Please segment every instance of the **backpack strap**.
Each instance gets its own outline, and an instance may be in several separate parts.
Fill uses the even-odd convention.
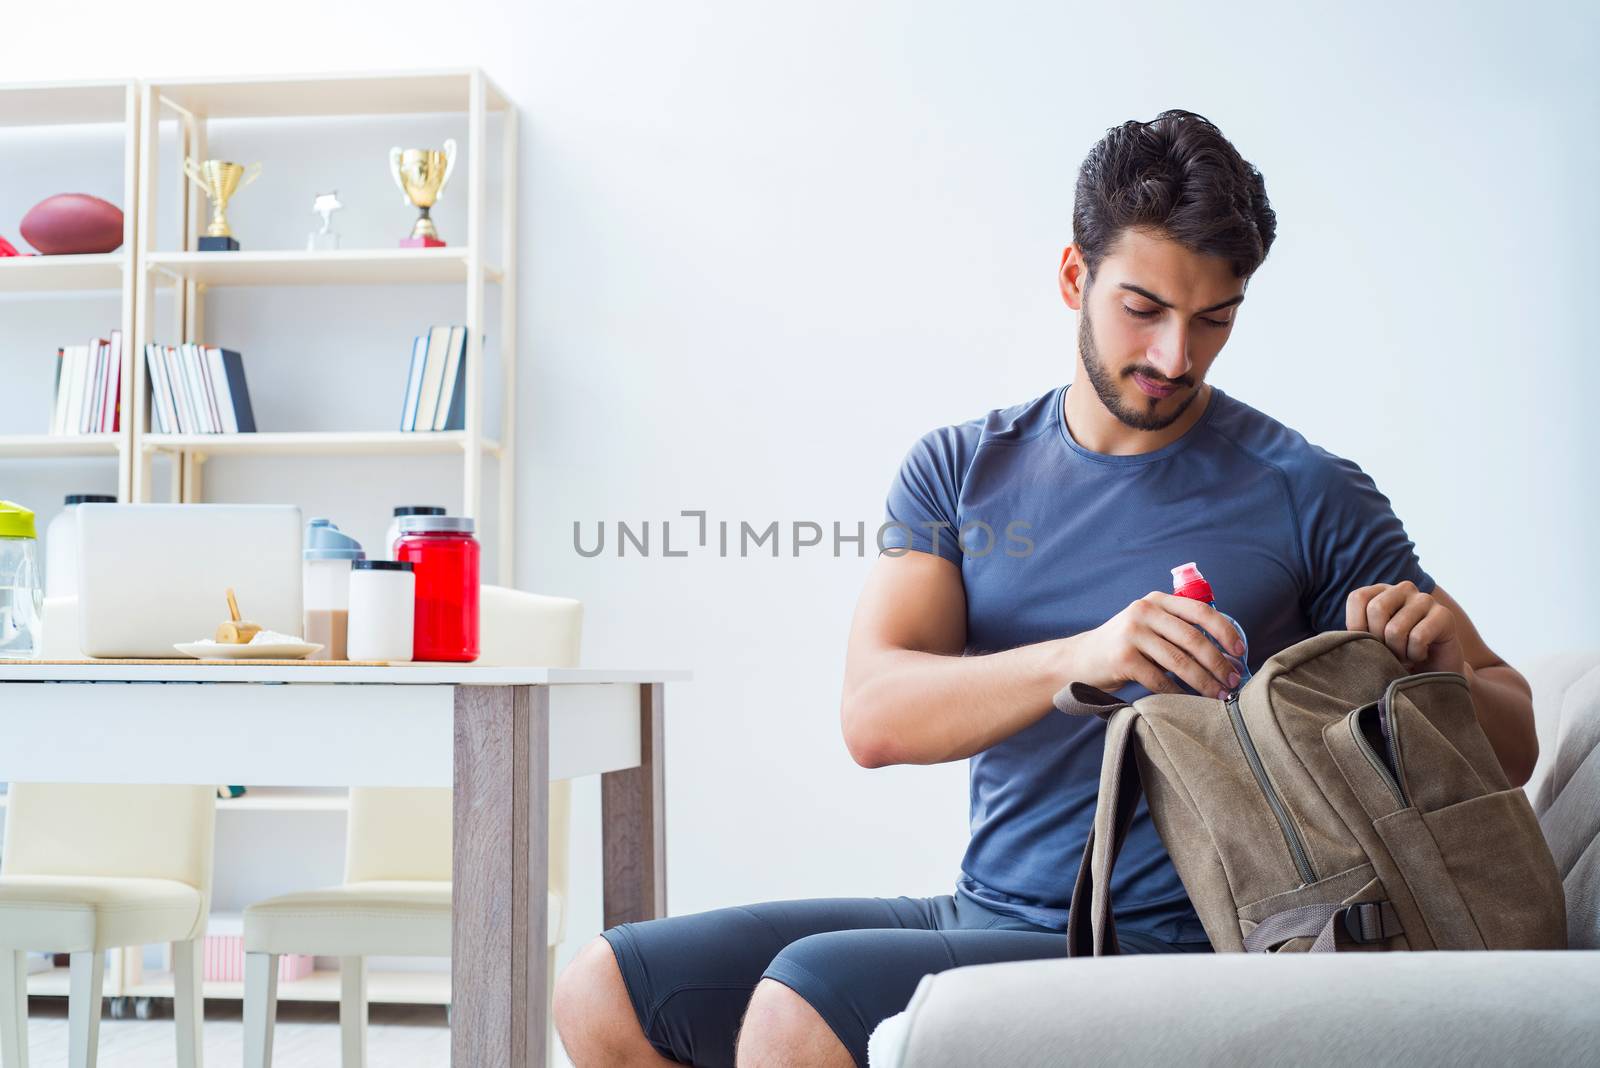
[[[1316,936],[1309,952],[1335,952],[1344,944],[1366,945],[1383,941],[1403,931],[1403,926],[1391,903],[1385,900],[1350,904],[1319,904],[1302,906],[1269,915],[1242,940],[1246,952],[1268,952],[1285,941],[1297,937]]]
[[[1057,692],[1053,698],[1053,704],[1059,710],[1070,715],[1098,715],[1108,718],[1120,708],[1128,707],[1130,703],[1094,686],[1080,682],[1072,682]]]
[[[1089,832],[1069,908],[1068,957],[1120,954],[1111,904],[1110,877],[1128,832],[1143,789],[1130,743],[1138,713],[1123,701],[1109,710],[1095,820]],[[1108,711],[1103,705],[1098,711]]]

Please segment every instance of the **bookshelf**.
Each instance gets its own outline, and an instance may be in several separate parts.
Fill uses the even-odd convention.
[[[121,390],[122,419],[119,432],[75,436],[44,433],[49,396],[24,399],[0,413],[0,460],[15,461],[102,457],[116,462],[118,499],[129,500],[134,451],[130,428],[133,392],[127,342],[133,337],[137,290],[136,239],[140,95],[137,82],[130,79],[69,82],[47,82],[0,85],[0,129],[104,125],[121,128],[123,165],[121,207],[124,216],[123,245],[111,253],[0,258],[0,315],[6,302],[56,295],[65,296],[119,292],[121,309],[116,324],[124,339]],[[62,175],[60,192],[74,191],[83,181],[70,173]],[[46,357],[46,352],[7,354],[17,359]],[[17,373],[0,366],[0,376]]]
[[[517,346],[516,279],[517,108],[479,69],[463,68],[407,72],[265,75],[0,85],[0,128],[88,123],[122,124],[124,245],[110,254],[0,259],[0,304],[83,293],[120,294],[122,419],[117,433],[56,437],[44,433],[48,396],[38,397],[36,424],[8,424],[9,410],[0,409],[0,462],[97,457],[117,462],[119,500],[146,501],[157,497],[151,471],[157,457],[169,460],[172,478],[165,498],[186,503],[204,500],[203,466],[208,457],[380,457],[403,464],[415,456],[446,456],[460,462],[462,511],[480,519],[479,538],[495,544],[499,583],[513,584],[514,455]],[[205,335],[206,294],[228,287],[246,292],[271,287],[386,286],[403,295],[407,286],[459,286],[468,339],[464,430],[411,432],[342,429],[194,435],[153,433],[143,351],[147,341],[228,343]],[[205,157],[210,120],[426,115],[464,115],[468,129],[447,195],[466,198],[466,224],[443,249],[347,248],[331,251],[250,248],[221,254],[191,251],[210,213],[205,197],[182,176],[182,156]],[[251,787],[246,796],[216,803],[236,823],[292,818],[339,821],[348,807],[344,791]],[[450,991],[448,972],[393,969],[369,972],[371,1001],[447,1004]],[[140,952],[112,951],[104,984],[108,999],[171,997],[171,977],[161,970],[144,971]],[[303,981],[279,985],[280,1000],[338,1000],[338,973],[319,971]],[[489,181],[499,182],[499,262],[488,261]],[[30,994],[65,995],[67,971],[57,969],[29,976]],[[159,192],[177,196],[176,224],[157,235]],[[487,383],[481,338],[487,333],[499,347],[499,376]],[[157,336],[157,297],[172,297],[176,330]],[[487,166],[490,123],[498,124],[501,165],[492,177]],[[485,318],[485,289],[500,286],[499,318],[492,330]],[[175,150],[161,159],[161,123],[177,119]],[[239,998],[240,984],[205,984],[206,997]],[[495,530],[481,523],[486,489],[495,490]],[[488,393],[501,404],[497,436],[487,433]],[[269,363],[248,363],[252,382],[272,373]]]
[[[211,457],[244,456],[450,456],[460,460],[462,512],[480,520],[480,539],[493,538],[500,583],[513,582],[514,456],[504,445],[515,437],[517,109],[479,69],[466,68],[415,72],[156,79],[139,82],[138,288],[132,333],[130,500],[153,500],[152,465],[158,455],[171,460],[171,501],[204,500],[203,464]],[[454,285],[462,288],[462,321],[468,334],[464,430],[435,432],[333,430],[191,435],[153,433],[143,349],[148,341],[226,343],[205,335],[206,296],[219,288],[376,286]],[[277,119],[462,114],[468,126],[449,191],[465,190],[466,228],[447,247],[423,249],[388,247],[331,250],[251,249],[223,253],[191,251],[210,213],[206,197],[182,177],[182,156],[205,157],[210,120]],[[488,263],[488,141],[491,120],[499,125],[501,163],[498,220],[503,263]],[[499,349],[499,381],[492,384],[501,406],[498,439],[488,436],[483,338],[492,335]],[[165,182],[177,182],[177,231],[164,247],[156,231],[157,197]],[[178,338],[155,336],[155,300],[162,291],[173,295]],[[171,157],[164,165],[158,152],[160,123],[175,119],[179,130]],[[494,331],[486,330],[484,292],[491,285],[501,286],[499,323]],[[495,489],[496,530],[481,528],[488,488]],[[260,361],[246,365],[251,376],[271,373]]]

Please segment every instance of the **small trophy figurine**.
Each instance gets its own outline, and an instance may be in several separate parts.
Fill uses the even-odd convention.
[[[401,247],[439,247],[444,246],[430,217],[430,210],[441,194],[451,174],[457,154],[455,139],[446,139],[443,150],[391,148],[390,153],[391,174],[403,193],[405,202],[420,209],[420,214],[409,237],[400,241]]]
[[[184,173],[206,193],[212,204],[213,214],[205,234],[198,239],[198,251],[236,251],[241,247],[233,236],[225,215],[226,203],[237,190],[251,183],[260,173],[261,164],[257,162],[247,167],[233,162],[218,160],[207,160],[201,163],[186,157],[183,164]]]
[[[331,229],[332,213],[343,207],[337,197],[337,189],[332,192],[316,194],[313,210],[322,216],[322,227],[308,236],[307,251],[336,250],[340,247],[340,236]]]

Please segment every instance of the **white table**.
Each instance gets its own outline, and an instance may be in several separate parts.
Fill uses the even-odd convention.
[[[606,926],[665,915],[663,684],[690,678],[682,671],[486,667],[428,664],[383,667],[169,663],[0,663],[0,781],[173,784],[230,782],[280,786],[428,786],[453,788],[452,1062],[468,1068],[540,1068],[545,1062],[548,782],[591,774],[602,775],[604,921]]]

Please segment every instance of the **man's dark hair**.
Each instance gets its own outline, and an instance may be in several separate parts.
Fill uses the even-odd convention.
[[[1275,238],[1276,218],[1267,198],[1262,176],[1209,120],[1187,110],[1166,110],[1150,122],[1129,121],[1111,129],[1093,146],[1079,170],[1073,213],[1074,238],[1083,250],[1091,278],[1124,229],[1149,228],[1198,253],[1227,259],[1236,277],[1247,278],[1262,264]]]

